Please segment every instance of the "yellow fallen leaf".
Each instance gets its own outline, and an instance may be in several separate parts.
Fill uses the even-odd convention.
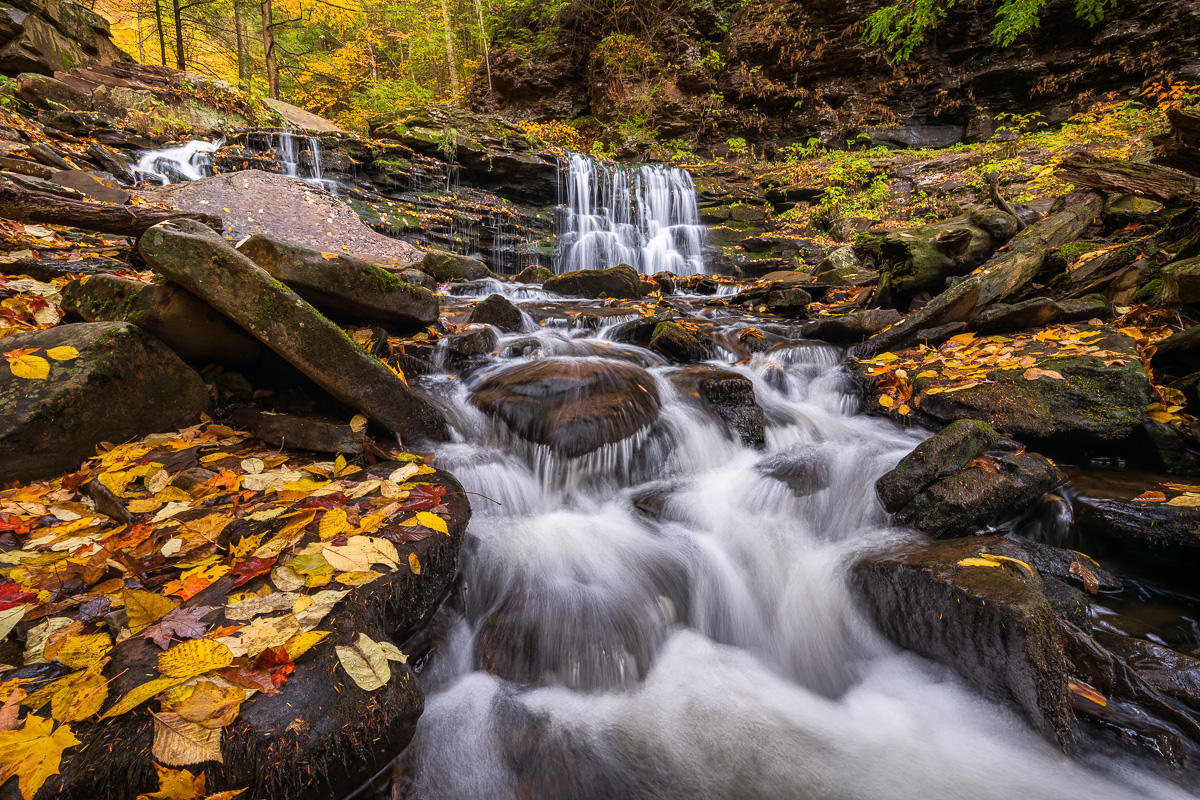
[[[18,730],[0,731],[0,785],[15,775],[18,779],[18,788],[24,800],[31,800],[50,776],[58,774],[63,751],[81,743],[72,733],[69,726],[64,724],[54,728],[51,720],[31,715],[26,718],[23,728]]]
[[[234,657],[231,651],[223,644],[210,639],[197,639],[179,643],[158,656],[158,669],[164,676],[180,678],[190,678],[212,670],[221,669],[230,665]]]
[[[327,511],[319,523],[318,534],[322,540],[328,541],[340,535],[350,528],[346,513],[343,508],[334,508]]]
[[[414,524],[434,530],[444,534],[449,535],[449,533],[446,521],[437,515],[427,511],[418,511],[413,516],[401,523],[402,525],[409,526]]]
[[[1000,567],[999,562],[980,557],[969,557],[961,560],[956,563],[960,566],[975,567]]]
[[[313,630],[297,634],[291,637],[283,646],[289,658],[294,661],[302,655],[328,637],[330,632]]]
[[[43,358],[31,355],[21,355],[9,359],[8,364],[13,375],[20,378],[36,380],[43,380],[47,378],[49,373],[49,363]]]
[[[140,685],[131,690],[112,707],[102,715],[101,719],[111,718],[128,712],[187,679],[181,678],[164,677],[156,679]]]
[[[1167,502],[1169,506],[1193,508],[1200,507],[1200,494],[1184,494],[1176,497]]]
[[[78,358],[79,354],[76,348],[65,345],[48,349],[46,352],[49,357],[57,361],[61,361],[72,360]]]
[[[153,592],[126,589],[122,592],[122,596],[129,623],[130,632],[135,635],[156,622],[179,605],[176,601]]]
[[[72,669],[84,669],[97,663],[107,656],[112,649],[112,640],[106,632],[89,635],[74,634],[66,637],[60,645],[55,658],[60,663]]]
[[[410,570],[414,575],[421,575],[421,565],[415,552],[409,554],[408,559]]]

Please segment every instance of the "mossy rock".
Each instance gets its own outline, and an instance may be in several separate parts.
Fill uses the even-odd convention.
[[[641,298],[645,292],[645,287],[638,272],[631,266],[622,264],[618,266],[602,270],[579,270],[558,275],[544,282],[542,287],[547,291],[570,296],[596,298],[607,297],[629,299]]]

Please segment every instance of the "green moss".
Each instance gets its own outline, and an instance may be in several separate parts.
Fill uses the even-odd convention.
[[[375,289],[382,293],[390,293],[401,290],[408,285],[407,283],[388,271],[377,267],[373,267],[366,271],[371,279]]]
[[[882,234],[875,234],[863,232],[856,235],[853,247],[856,254],[863,256],[870,255],[878,259],[882,258],[883,247],[886,236]]]

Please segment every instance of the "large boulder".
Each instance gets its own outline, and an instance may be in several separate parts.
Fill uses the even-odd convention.
[[[1000,332],[1043,327],[1052,323],[1066,323],[1090,320],[1094,318],[1102,320],[1112,316],[1112,306],[1103,296],[1095,295],[1082,299],[1057,301],[1043,297],[1035,298],[1016,304],[996,304],[987,308],[968,324],[968,329],[987,333]]]
[[[91,63],[108,64],[131,61],[130,57],[112,43],[109,23],[103,16],[80,4],[61,0],[38,0],[5,5],[0,11],[3,15],[3,30],[0,34],[0,70],[9,75],[28,72],[51,75],[79,64]]]
[[[660,409],[660,400],[654,380],[643,368],[630,363],[596,359],[547,358],[489,372],[472,386],[471,402],[480,409],[499,418],[520,438],[547,447],[559,457],[575,458],[631,436],[647,427],[657,419]]]
[[[379,360],[362,352],[342,330],[317,312],[314,308],[247,258],[209,228],[189,220],[154,225],[139,241],[139,251],[152,269],[193,292],[279,354],[338,399],[389,430],[405,435],[444,436],[446,423],[438,411]]]
[[[378,233],[364,224],[356,212],[342,200],[300,179],[258,170],[243,170],[150,190],[141,190],[142,197],[165,201],[183,210],[209,213],[222,217],[227,235],[238,239],[257,234],[271,235],[321,252],[336,250],[389,266],[406,267],[421,261],[423,253],[413,245]]]
[[[318,307],[352,316],[357,319],[387,321],[420,328],[437,321],[439,308],[438,299],[430,290],[409,284],[387,270],[356,257],[330,252],[319,252],[289,241],[266,235],[254,235],[236,248],[272,276]]]
[[[195,422],[209,406],[208,390],[199,376],[153,335],[124,322],[95,322],[64,325],[40,331],[17,334],[4,338],[5,351],[30,350],[28,357],[49,367],[44,378],[18,377],[11,365],[0,370],[0,478],[0,485],[14,479],[32,479],[74,470],[104,441],[121,442],[153,432],[175,429]],[[73,348],[77,356],[55,348]]]
[[[83,276],[62,289],[62,309],[89,322],[102,321],[122,321],[132,323],[155,335],[184,359],[235,364],[248,362],[256,357],[261,349],[260,343],[191,293],[174,284],[154,284],[103,274]]]
[[[467,322],[492,325],[502,331],[510,333],[519,332],[523,327],[523,318],[520,310],[502,295],[492,294],[473,308]]]
[[[852,582],[866,610],[879,629],[897,645],[950,667],[966,682],[987,695],[1013,704],[1037,729],[1063,744],[1072,740],[1073,716],[1069,702],[1062,638],[1054,609],[1043,592],[1043,581],[1030,566],[1028,554],[1018,545],[993,536],[935,542],[914,541],[884,553],[869,556],[852,567]]]
[[[993,428],[984,422],[963,419],[952,423],[920,444],[893,468],[876,482],[876,492],[886,512],[895,513],[909,503],[924,489],[939,479],[951,476],[964,468],[970,462],[998,444],[999,436]]]
[[[438,282],[478,280],[495,276],[481,260],[472,257],[434,249],[425,252],[420,268]]]
[[[412,664],[427,651],[417,640],[453,580],[470,509],[462,488],[452,477],[421,464],[415,455],[365,468],[335,464],[243,439],[224,426],[210,425],[181,434],[121,445],[89,464],[83,478],[115,489],[150,557],[141,558],[120,526],[83,506],[80,488],[68,504],[95,517],[84,552],[113,553],[113,562],[96,559],[89,570],[75,569],[39,611],[55,618],[21,627],[33,661],[5,679],[84,681],[93,705],[69,720],[73,742],[37,797],[134,799],[158,789],[157,764],[183,765],[207,779],[207,789],[281,800],[347,796],[381,770],[412,737],[425,701]],[[26,630],[38,624],[69,637],[87,626],[86,640],[105,654],[82,664]],[[43,508],[37,534],[12,549],[38,553],[65,523]],[[211,500],[236,483],[239,518]],[[136,565],[140,582],[122,586],[120,562]],[[154,513],[164,493],[172,497],[171,514]],[[7,782],[2,797],[16,797],[16,781]],[[189,562],[198,557],[207,565],[200,575]],[[195,472],[210,472],[204,484],[193,481]],[[198,461],[221,472],[193,467]]]
[[[802,324],[800,328],[801,332],[806,338],[842,342],[859,342],[902,319],[902,315],[896,309],[868,309],[839,315],[817,316]]]
[[[622,264],[618,266],[602,270],[579,270],[556,275],[543,283],[543,290],[569,296],[593,298],[612,298],[635,299],[642,297],[645,291],[639,273],[631,266]]]

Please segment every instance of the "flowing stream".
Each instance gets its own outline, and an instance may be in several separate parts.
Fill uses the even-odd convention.
[[[790,336],[765,354],[734,353],[737,331],[752,323],[703,306],[699,296],[686,301],[731,348],[717,364],[749,378],[768,419],[766,448],[746,447],[674,386],[671,367],[650,351],[608,340],[612,328],[570,323],[570,316],[591,307],[526,288],[516,302],[539,315],[555,308],[546,324],[500,338],[500,356],[464,375],[433,378],[452,415],[456,440],[438,449],[437,462],[478,496],[461,563],[461,591],[438,612],[444,634],[420,677],[428,699],[415,739],[402,758],[404,796],[425,800],[675,798],[1036,800],[1186,797],[1185,791],[1142,772],[1122,756],[1076,762],[1049,745],[1012,712],[979,696],[946,669],[890,646],[858,611],[845,576],[856,556],[912,535],[890,526],[874,495],[873,482],[918,442],[921,435],[861,414],[839,349]],[[514,439],[502,424],[476,410],[467,399],[480,381],[534,357],[570,357],[605,365],[632,361],[648,368],[663,400],[662,416],[646,431],[570,461]]]
[[[597,160],[580,154],[571,154],[565,171],[566,193],[556,268],[558,272],[582,269],[600,269],[626,263],[647,274],[670,270],[677,275],[705,273],[704,250],[707,229],[700,223],[695,191],[690,173],[683,169],[655,164],[627,165]]]

